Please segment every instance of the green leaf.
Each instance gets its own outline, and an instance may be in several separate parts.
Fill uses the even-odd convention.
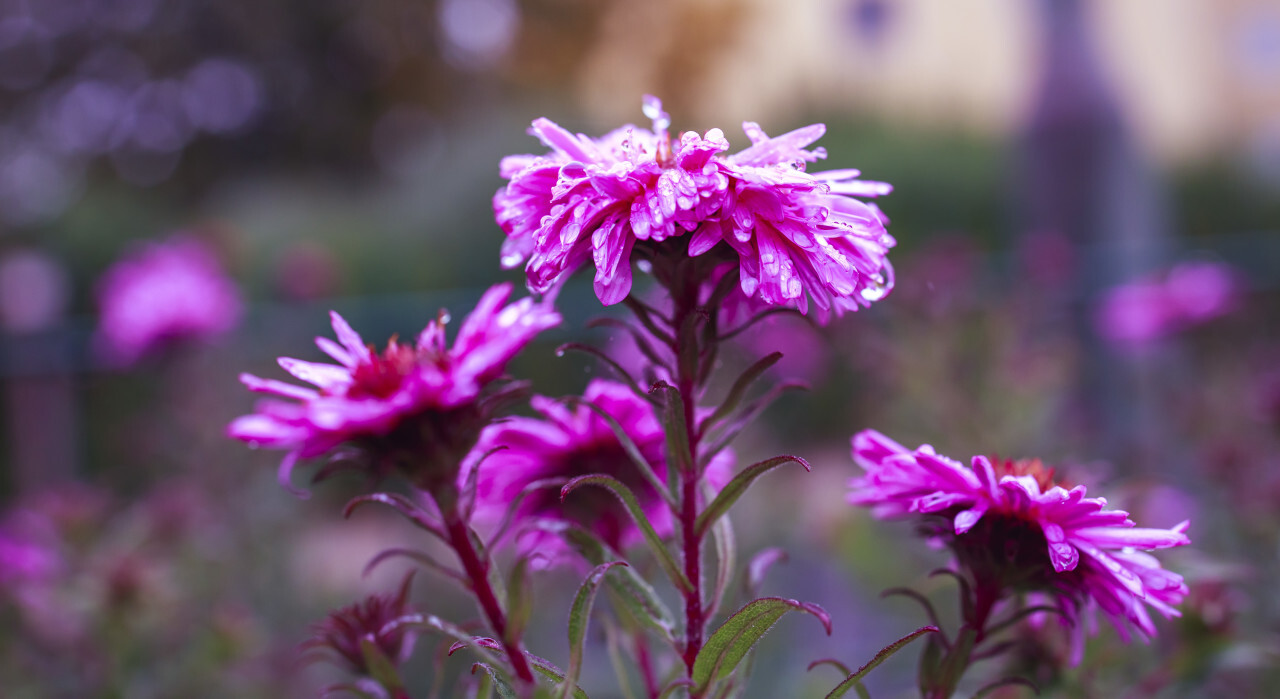
[[[667,361],[659,354],[643,331],[631,324],[616,318],[606,316],[587,321],[585,328],[611,327],[621,329],[629,333],[638,350],[654,365],[671,371]]]
[[[977,639],[977,631],[965,625],[958,633],[954,644],[940,665],[938,672],[938,686],[946,688],[948,694],[953,693],[961,678],[970,665],[970,656]]]
[[[410,614],[398,618],[384,625],[379,632],[384,634],[395,628],[406,626],[438,632],[454,640],[455,644],[449,651],[450,655],[462,646],[473,650],[488,662],[497,663],[506,662],[501,658],[489,651],[493,650],[478,642],[482,637],[476,637],[461,628],[434,615]],[[493,648],[501,649],[495,642]]]
[[[441,524],[435,520],[416,503],[402,494],[379,492],[356,497],[349,501],[343,509],[343,518],[349,518],[357,508],[370,503],[377,503],[386,505],[395,510],[415,525],[447,543],[449,539]]]
[[[507,606],[508,638],[518,639],[522,637],[531,614],[533,603],[531,584],[528,579],[528,572],[531,556],[525,555],[518,558],[510,574],[507,586],[508,602]]]
[[[700,455],[701,462],[706,465],[721,451],[725,449],[740,433],[745,427],[751,423],[780,396],[789,391],[798,390],[808,390],[808,385],[802,382],[794,381],[789,381],[774,386],[767,392],[745,407],[730,421],[724,425],[714,443]]]
[[[560,699],[566,699],[570,693],[570,688],[575,686],[583,663],[585,641],[590,615],[599,587],[608,571],[615,566],[628,566],[627,562],[611,561],[597,566],[586,578],[577,593],[571,608],[568,623],[568,636],[570,652],[570,659],[564,682],[558,695]]]
[[[717,560],[717,571],[710,601],[706,609],[706,613],[708,618],[716,614],[724,598],[724,594],[732,579],[736,562],[736,545],[731,520],[725,515],[719,519],[712,527],[711,532]]]
[[[492,685],[502,699],[517,699],[517,695],[515,691],[495,668],[485,663],[475,663],[472,667],[472,674],[475,674],[477,669],[481,669],[485,671]]]
[[[807,471],[811,469],[807,461],[798,456],[784,455],[764,460],[751,465],[736,475],[719,493],[715,498],[697,518],[695,528],[698,537],[705,536],[708,528],[736,502],[756,478],[783,464],[791,462],[799,464]]]
[[[465,575],[453,568],[436,560],[433,556],[423,551],[407,548],[390,548],[382,551],[373,557],[365,567],[362,574],[367,576],[374,568],[386,560],[396,557],[407,558],[416,562],[464,585],[469,587],[469,582]]]
[[[694,662],[692,678],[695,684],[695,693],[704,692],[712,681],[723,679],[729,675],[764,634],[787,612],[798,611],[809,613],[819,619],[829,636],[831,632],[830,616],[819,605],[780,598],[760,598],[749,603],[731,617],[709,637]]]
[[[598,406],[579,397],[569,397],[567,401],[586,407],[601,417],[611,429],[625,452],[639,471],[673,509],[676,503],[667,483],[657,474],[653,467],[643,455],[634,441],[615,418]]]
[[[533,654],[525,650],[525,655],[529,660],[535,672],[550,680],[557,685],[563,683],[565,679],[565,672],[549,661]],[[588,695],[580,688],[574,685],[573,696],[577,699],[588,699]]]
[[[675,617],[650,584],[630,567],[616,569],[615,575],[607,576],[606,583],[625,607],[625,611],[642,624],[660,633],[669,642],[674,643],[676,639],[676,624]],[[599,565],[611,561],[622,560],[621,556],[591,532],[579,526],[570,524],[559,529],[558,534],[592,565]]]
[[[861,682],[869,672],[878,666],[912,641],[926,634],[940,632],[936,626],[925,626],[897,640],[880,650],[874,657],[855,672],[851,674],[827,695],[826,699],[837,699],[844,696],[850,689],[861,687]]]
[[[674,466],[676,472],[683,473],[693,469],[694,465],[682,396],[677,388],[661,380],[650,389],[650,393],[658,394],[662,397],[663,407],[661,418],[666,441],[669,465]]]
[[[675,586],[683,593],[691,592],[693,587],[676,562],[652,526],[633,492],[624,484],[615,478],[601,474],[576,477],[561,488],[561,501],[573,490],[586,485],[596,485],[607,489],[619,499],[639,528],[658,562]]]
[[[732,414],[741,402],[746,392],[754,382],[783,357],[783,352],[773,352],[755,363],[741,374],[732,386],[725,398],[712,414],[703,421],[699,427],[699,433],[703,434],[717,422]]]
[[[367,670],[370,676],[391,694],[405,691],[403,683],[394,665],[374,642],[367,638],[361,638],[360,643],[361,653]]]

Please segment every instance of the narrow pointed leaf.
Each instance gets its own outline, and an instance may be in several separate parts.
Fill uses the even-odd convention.
[[[933,605],[924,595],[910,588],[890,588],[881,593],[881,598],[887,598],[893,596],[903,596],[915,601],[923,607],[931,624],[936,627],[941,628],[939,618]],[[936,638],[946,648],[950,649],[950,644],[944,633],[940,633]]]
[[[736,545],[731,520],[725,515],[719,519],[711,528],[712,537],[717,560],[717,570],[711,598],[707,608],[707,615],[709,619],[716,614],[724,598],[724,594],[732,579],[736,563]]]
[[[599,588],[609,570],[615,566],[628,566],[624,561],[612,561],[597,566],[587,577],[576,595],[570,611],[568,627],[568,636],[570,652],[570,659],[564,682],[558,695],[560,699],[565,699],[569,696],[571,688],[575,686],[583,664],[585,640],[591,611]]]
[[[807,671],[811,671],[816,668],[825,665],[829,665],[837,669],[843,675],[847,676],[852,672],[844,663],[834,658],[825,658],[813,661],[806,667]]]
[[[480,669],[484,671],[501,699],[517,699],[517,693],[495,668],[485,663],[475,663],[472,667],[472,674],[475,674],[476,670]]]
[[[624,699],[635,699],[632,687],[632,682],[622,652],[622,644],[619,638],[620,632],[616,624],[606,617],[604,623],[607,650],[615,675],[618,687]]]
[[[939,668],[939,685],[953,692],[959,681],[970,664],[970,657],[977,638],[976,631],[966,626],[960,630],[952,649],[943,660]]]
[[[750,424],[766,409],[776,400],[786,392],[797,390],[808,390],[809,386],[805,382],[789,381],[775,386],[751,403],[740,410],[734,418],[723,425],[713,444],[700,455],[700,462],[705,465],[710,462],[717,454],[725,449],[741,432],[746,426]]]
[[[669,320],[661,313],[637,299],[633,295],[629,295],[623,302],[635,314],[647,331],[660,341],[668,345],[673,344],[674,340],[670,334],[655,322],[654,316],[669,324]]]
[[[704,434],[714,424],[732,414],[738,407],[750,386],[783,357],[782,352],[773,352],[755,363],[741,374],[732,386],[725,398],[712,414],[703,421],[699,428],[700,434]]]
[[[568,481],[564,478],[548,478],[533,481],[524,486],[512,500],[499,524],[495,527],[490,542],[497,542],[502,540],[516,521],[521,506],[525,498],[538,490],[549,489],[559,489]]]
[[[602,317],[586,322],[586,328],[612,327],[621,329],[629,333],[638,350],[654,365],[671,371],[667,361],[658,353],[644,332],[631,324],[616,318],[608,317]]]
[[[630,567],[615,569],[615,574],[606,577],[606,583],[625,607],[625,611],[642,624],[658,632],[669,642],[674,643],[676,639],[676,624],[675,617],[650,584]],[[570,525],[559,529],[560,536],[592,565],[599,565],[611,561],[622,560],[620,556],[591,532],[577,525]]]
[[[343,518],[349,518],[355,510],[364,505],[372,503],[384,504],[395,510],[415,525],[447,543],[448,538],[440,523],[435,520],[419,505],[403,495],[392,493],[379,492],[356,497],[349,501],[343,509]]]
[[[525,654],[535,672],[557,685],[563,683],[565,679],[565,672],[556,665],[545,659],[526,651]],[[586,692],[575,685],[572,692],[575,699],[588,699]]]
[[[730,507],[742,496],[755,479],[785,463],[797,463],[809,471],[810,467],[807,461],[798,456],[785,455],[775,457],[753,464],[740,472],[722,489],[716,497],[697,518],[695,526],[696,536],[703,537],[708,529],[718,518],[727,513]]]
[[[489,663],[504,663],[501,657],[490,652],[494,648],[501,649],[494,641],[491,648],[480,642],[484,637],[476,637],[463,629],[434,615],[411,614],[402,616],[387,623],[379,631],[379,635],[385,635],[401,627],[410,627],[438,632],[455,641],[446,653],[449,655],[464,647],[472,649]]]
[[[469,521],[474,510],[476,501],[476,491],[479,472],[485,461],[495,453],[508,449],[506,445],[499,445],[486,451],[472,467],[469,471],[460,492],[461,502],[461,509],[464,521]]]
[[[533,602],[531,585],[528,579],[528,572],[531,556],[525,555],[519,557],[512,569],[507,586],[508,601],[507,608],[509,638],[518,639],[522,637],[532,612]]]
[[[616,374],[618,379],[639,396],[648,402],[653,400],[640,386],[632,375],[614,359],[598,348],[581,343],[572,342],[563,344],[555,350],[556,356],[562,356],[570,351],[579,352],[593,357],[605,364]]]
[[[464,574],[445,564],[438,561],[431,555],[423,551],[407,548],[390,548],[382,551],[373,557],[365,567],[361,575],[367,575],[380,564],[392,558],[407,558],[425,567],[435,571],[449,578],[459,582],[469,589],[471,584]]]
[[[621,501],[639,528],[658,562],[676,587],[686,593],[692,590],[692,586],[652,526],[633,492],[624,484],[615,478],[601,474],[575,477],[561,488],[562,501],[570,492],[582,486],[595,485],[609,490]]]
[[[801,313],[797,309],[784,307],[774,307],[758,313],[734,329],[725,332],[719,335],[718,339],[721,341],[729,340],[751,327],[768,316],[780,314],[790,314],[809,321],[808,317]]]
[[[707,640],[694,662],[692,677],[696,687],[695,694],[705,691],[712,681],[727,677],[768,630],[787,612],[798,611],[809,613],[820,621],[829,636],[831,632],[830,616],[819,605],[780,598],[760,598],[749,603],[725,621]]]
[[[880,650],[874,657],[855,672],[851,674],[827,695],[826,699],[837,699],[844,696],[851,689],[861,686],[862,681],[870,671],[877,667],[915,639],[930,633],[936,633],[940,630],[934,626],[925,626],[897,640]]]
[[[661,396],[663,408],[661,412],[662,425],[665,434],[669,465],[673,465],[676,471],[685,472],[692,469],[694,465],[683,402],[680,391],[666,382],[660,382],[651,387],[650,392]]]
[[[599,407],[578,397],[570,397],[570,401],[577,405],[582,405],[593,411],[605,421],[613,432],[623,449],[637,469],[670,506],[674,507],[676,503],[666,482],[658,476],[653,467],[643,455],[634,441],[615,418]]]

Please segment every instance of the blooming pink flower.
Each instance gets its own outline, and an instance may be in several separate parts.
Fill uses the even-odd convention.
[[[476,478],[476,518],[491,523],[503,517],[521,493],[537,481],[552,479],[562,482],[582,475],[601,474],[613,476],[633,490],[658,534],[664,536],[674,531],[671,510],[626,454],[611,427],[601,416],[582,404],[570,408],[562,401],[536,395],[530,402],[541,418],[515,417],[486,428],[460,476],[464,481],[481,455],[501,446],[481,463]],[[558,487],[531,489],[513,514],[519,520],[558,520],[575,522],[591,530],[614,549],[620,551],[641,542],[641,533],[612,494],[598,488],[575,489],[561,504]],[[589,384],[582,398],[616,419],[660,478],[666,478],[665,437],[652,405],[620,383],[596,379]],[[522,532],[516,540],[518,550],[526,554],[537,552],[550,564],[562,559],[568,548],[555,533],[540,528]],[[717,455],[703,473],[709,486],[717,491],[730,479],[733,458],[727,451]]]
[[[314,389],[243,373],[241,380],[249,389],[296,401],[263,400],[255,413],[237,419],[228,427],[230,436],[258,446],[290,450],[279,470],[280,481],[287,487],[295,461],[324,454],[349,441],[375,451],[389,465],[421,467],[423,459],[450,461],[440,466],[452,469],[472,445],[487,416],[479,400],[481,391],[501,375],[507,362],[540,332],[561,322],[548,300],[537,304],[529,297],[507,305],[511,284],[498,284],[484,294],[474,311],[464,320],[452,348],[446,347],[445,316],[428,324],[412,347],[392,339],[379,355],[336,313],[330,314],[338,343],[322,337],[315,340],[320,349],[338,362],[338,366],[280,357],[280,366],[295,377],[314,385]]]
[[[853,458],[867,473],[851,481],[850,503],[869,506],[878,517],[925,515],[942,522],[935,533],[952,548],[962,569],[971,574],[978,586],[996,586],[1007,592],[1032,592],[1048,595],[1075,631],[1077,649],[1081,648],[1085,626],[1082,614],[1099,608],[1110,618],[1123,639],[1128,640],[1130,625],[1146,638],[1157,632],[1145,607],[1150,606],[1167,617],[1180,616],[1175,608],[1189,591],[1181,576],[1163,569],[1156,559],[1143,551],[1188,545],[1187,521],[1169,529],[1137,528],[1124,511],[1107,510],[1104,498],[1087,498],[1083,485],[1068,489],[1055,483],[1053,469],[1045,469],[1038,461],[994,463],[984,456],[974,456],[971,469],[938,453],[926,445],[911,452],[876,431],[866,430],[853,436]]]
[[[1146,278],[1116,287],[1106,294],[1097,310],[1096,323],[1101,336],[1123,345],[1142,346],[1164,337],[1180,332],[1226,314],[1235,308],[1239,301],[1239,283],[1234,272],[1226,265],[1210,262],[1183,263],[1171,269],[1163,278]]]
[[[819,123],[771,139],[755,122],[743,124],[752,146],[733,155],[723,155],[730,145],[719,128],[701,135],[685,131],[673,145],[667,131],[670,121],[657,99],[645,97],[645,113],[655,121],[652,132],[628,126],[597,139],[572,134],[545,118],[536,120],[529,132],[553,150],[544,156],[518,155],[503,158],[499,173],[511,182],[494,196],[495,218],[508,237],[503,248],[503,266],[525,264],[530,289],[546,292],[590,259],[595,264],[595,291],[606,306],[626,298],[632,286],[631,257],[635,245],[657,246],[668,240],[687,236],[687,254],[695,257],[711,252],[738,261],[742,293],[766,304],[794,306],[806,312],[811,298],[821,317],[859,308],[883,297],[893,286],[893,274],[885,255],[895,242],[886,230],[887,219],[876,206],[851,196],[879,196],[892,191],[886,183],[857,180],[858,171],[847,169],[807,174],[804,164],[826,157],[825,149],[805,150],[826,131]]]
[[[101,310],[98,341],[111,359],[126,364],[132,363],[167,341],[181,339],[209,339],[230,330],[239,320],[242,310],[240,296],[234,284],[225,274],[212,250],[198,239],[189,235],[178,235],[166,241],[149,243],[126,256],[109,269],[99,283],[98,298]]]
[[[299,646],[304,650],[325,649],[335,651],[353,673],[366,676],[371,674],[360,643],[365,640],[371,641],[384,656],[395,665],[403,663],[412,652],[416,637],[410,626],[391,623],[412,612],[407,601],[413,574],[409,573],[404,579],[397,593],[372,595],[361,602],[331,612],[325,620],[313,626],[313,635]]]

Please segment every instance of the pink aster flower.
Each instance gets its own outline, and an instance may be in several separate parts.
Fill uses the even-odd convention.
[[[525,263],[530,289],[546,292],[589,260],[595,264],[595,293],[606,306],[623,301],[632,287],[631,257],[636,245],[654,248],[679,239],[678,253],[699,256],[712,253],[737,262],[742,293],[765,304],[792,306],[806,312],[811,299],[822,318],[870,304],[891,290],[894,276],[885,255],[895,242],[886,229],[887,219],[876,206],[852,197],[875,197],[892,191],[889,184],[856,179],[860,173],[852,168],[808,174],[804,165],[827,156],[824,149],[805,150],[826,131],[821,123],[771,138],[755,123],[743,123],[752,146],[736,154],[724,155],[730,146],[721,129],[682,133],[673,144],[667,132],[670,120],[655,97],[645,97],[645,114],[653,119],[653,131],[627,126],[596,139],[571,133],[545,118],[534,121],[530,132],[552,151],[544,155],[515,155],[503,159],[499,173],[511,182],[494,196],[495,218],[507,235],[502,260],[507,268]]]
[[[452,348],[446,346],[445,315],[429,323],[412,346],[391,340],[382,354],[373,351],[337,312],[330,315],[339,342],[317,337],[317,346],[339,364],[316,363],[293,358],[279,358],[281,368],[315,388],[244,374],[240,380],[251,390],[291,400],[263,400],[255,413],[236,419],[229,427],[229,435],[257,446],[289,450],[279,470],[280,481],[289,489],[290,474],[297,460],[319,456],[349,442],[377,459],[374,467],[378,473],[399,465],[423,488],[422,478],[438,479],[453,476],[433,469],[454,469],[473,444],[488,416],[481,392],[502,375],[506,363],[539,333],[561,322],[548,299],[538,304],[528,297],[507,305],[511,284],[500,284],[489,289],[462,324]]]
[[[401,665],[412,652],[416,637],[410,626],[392,623],[411,613],[408,600],[413,573],[408,573],[395,594],[380,594],[370,596],[363,601],[332,612],[324,621],[314,625],[312,636],[299,646],[303,651],[326,650],[334,652],[341,663],[355,674],[366,676],[371,672],[361,645],[362,641],[368,640],[394,665]]]
[[[1096,325],[1102,336],[1120,345],[1140,347],[1199,325],[1226,314],[1235,309],[1240,302],[1240,284],[1235,272],[1227,265],[1210,262],[1193,262],[1175,266],[1162,277],[1145,278],[1116,287],[1105,295],[1097,311]]]
[[[204,243],[191,235],[178,235],[166,241],[149,243],[130,253],[109,269],[99,283],[98,296],[101,314],[97,340],[110,358],[124,364],[132,363],[167,341],[190,339],[203,340],[215,337],[233,328],[241,316],[242,306],[239,291],[223,270],[214,252]]]
[[[461,475],[464,481],[480,455],[500,447],[482,462],[476,478],[476,519],[492,523],[502,518],[524,490],[540,480],[560,483],[579,476],[599,474],[614,476],[635,492],[656,532],[663,537],[674,531],[671,510],[627,455],[607,421],[585,405],[567,406],[563,401],[536,395],[530,402],[541,418],[515,417],[486,428]],[[529,490],[512,516],[518,521],[555,520],[575,522],[589,529],[619,552],[640,542],[642,536],[623,507],[608,492],[591,487],[574,491],[561,503],[558,486]],[[617,382],[593,379],[582,398],[616,419],[660,478],[666,479],[665,436],[652,404]],[[563,560],[568,549],[558,535],[545,529],[529,529],[516,536],[517,549],[524,554],[539,553],[548,564]],[[731,477],[733,458],[727,451],[717,455],[703,473],[708,485],[717,492]]]
[[[922,515],[938,525],[933,533],[952,548],[961,570],[972,576],[976,588],[993,599],[1018,591],[1045,595],[1074,629],[1077,649],[1082,648],[1085,614],[1100,609],[1109,617],[1123,639],[1128,640],[1130,625],[1147,639],[1156,634],[1147,606],[1167,617],[1180,616],[1175,607],[1189,591],[1181,576],[1166,570],[1146,551],[1188,545],[1187,521],[1169,529],[1137,528],[1126,512],[1106,509],[1105,498],[1087,498],[1084,486],[1066,488],[1055,481],[1053,471],[1034,461],[994,463],[984,456],[974,456],[971,469],[938,453],[926,445],[912,452],[875,431],[867,430],[853,436],[853,458],[867,473],[851,481],[850,503],[870,507],[879,518]]]

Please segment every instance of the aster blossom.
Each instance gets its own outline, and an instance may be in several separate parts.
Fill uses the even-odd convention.
[[[370,675],[371,669],[361,642],[369,641],[383,657],[394,665],[402,664],[412,652],[417,636],[410,626],[394,623],[413,611],[407,602],[414,573],[408,573],[396,593],[372,594],[361,602],[353,604],[330,613],[325,620],[312,626],[313,635],[299,646],[303,651],[322,650],[332,651],[346,668],[357,675]]]
[[[445,461],[435,466],[452,469],[472,445],[487,417],[480,393],[503,374],[505,364],[540,332],[561,322],[549,301],[535,302],[531,297],[507,304],[512,288],[508,283],[489,288],[462,324],[452,347],[446,346],[446,314],[428,324],[412,346],[391,340],[382,353],[375,352],[336,311],[330,315],[338,342],[317,337],[317,346],[338,364],[325,364],[284,357],[278,362],[285,371],[315,388],[244,374],[239,378],[250,390],[287,399],[261,401],[255,413],[236,419],[228,428],[229,435],[257,446],[289,450],[278,473],[286,488],[296,460],[320,456],[349,441],[405,466],[406,462]]]
[[[510,182],[494,196],[495,218],[508,237],[503,248],[503,266],[525,265],[530,289],[544,293],[589,260],[595,265],[594,290],[605,306],[623,301],[632,287],[631,257],[636,247],[661,248],[669,241],[679,242],[678,253],[695,257],[713,253],[738,263],[741,293],[766,305],[795,307],[807,313],[811,299],[820,318],[856,309],[883,297],[893,286],[893,271],[885,255],[895,242],[885,229],[888,220],[876,206],[852,197],[875,197],[892,191],[889,184],[856,179],[860,173],[852,168],[808,174],[804,166],[826,156],[824,148],[805,149],[825,133],[825,125],[815,124],[772,138],[750,121],[742,126],[753,145],[731,156],[723,131],[714,128],[701,135],[687,131],[672,142],[667,130],[671,121],[656,98],[645,97],[645,114],[653,119],[652,131],[626,126],[597,139],[570,132],[544,118],[536,120],[529,131],[552,151],[544,155],[515,155],[503,159],[499,173]]]
[[[97,293],[101,313],[96,339],[110,359],[130,365],[167,341],[186,339],[209,339],[232,329],[241,316],[242,304],[238,290],[223,270],[215,253],[204,243],[191,235],[177,235],[165,241],[149,243],[129,253],[110,268],[99,281]]]
[[[576,490],[561,503],[558,485],[578,476],[602,474],[617,478],[635,492],[651,524],[660,536],[670,535],[674,526],[671,509],[631,460],[608,422],[584,403],[590,403],[617,421],[659,478],[666,479],[665,436],[652,404],[636,395],[629,387],[613,381],[596,379],[589,384],[577,406],[544,396],[534,396],[530,403],[540,417],[514,417],[486,428],[460,476],[466,480],[469,468],[480,468],[476,476],[476,519],[495,523],[515,504],[515,521],[554,520],[574,522],[592,531],[613,549],[621,551],[640,543],[641,534],[620,504],[609,493],[595,489]],[[515,539],[517,549],[524,554],[539,553],[539,564],[556,564],[569,552],[560,537],[550,530],[533,528],[521,532]],[[702,476],[712,491],[717,491],[729,480],[733,459],[728,450],[714,457]],[[528,489],[539,482],[558,487]],[[488,453],[482,463],[478,456]]]
[[[1166,570],[1146,551],[1188,545],[1187,521],[1169,529],[1138,528],[1125,511],[1109,510],[1104,498],[1088,498],[1085,486],[1065,487],[1056,483],[1053,471],[1036,461],[994,461],[984,456],[974,456],[971,469],[936,452],[927,445],[910,451],[876,431],[867,430],[852,437],[853,458],[867,473],[852,480],[848,502],[870,507],[877,517],[924,516],[939,524],[933,532],[955,552],[960,568],[973,577],[976,586],[998,595],[1024,591],[1047,597],[1075,630],[1076,661],[1083,642],[1083,615],[1101,608],[1124,640],[1129,640],[1131,627],[1148,639],[1157,633],[1146,607],[1151,607],[1167,618],[1181,615],[1175,608],[1189,591],[1181,576]]]

